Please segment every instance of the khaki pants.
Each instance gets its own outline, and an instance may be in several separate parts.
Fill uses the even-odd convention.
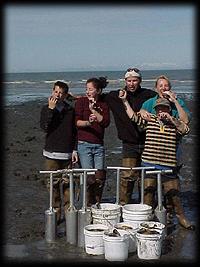
[[[123,205],[131,202],[131,197],[134,187],[135,181],[138,181],[139,177],[139,173],[138,171],[128,170],[123,170],[125,171],[121,171],[120,184],[120,204]],[[122,161],[122,166],[125,167],[135,167],[139,166],[138,162],[138,158],[123,158]]]

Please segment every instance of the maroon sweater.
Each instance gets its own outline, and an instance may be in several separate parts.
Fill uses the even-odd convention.
[[[104,140],[104,134],[105,128],[109,126],[110,121],[110,117],[109,108],[107,104],[100,99],[97,101],[97,105],[101,108],[101,115],[103,116],[103,120],[100,122],[93,122],[91,126],[83,127],[78,128],[78,141],[84,141],[95,144],[102,144],[103,146]],[[86,121],[88,120],[91,113],[90,109],[89,108],[89,102],[88,98],[86,96],[82,97],[81,97],[76,100],[75,109],[75,121],[82,120]]]

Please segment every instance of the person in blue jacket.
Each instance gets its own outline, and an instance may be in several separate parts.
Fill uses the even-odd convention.
[[[154,107],[158,98],[162,98],[167,99],[170,101],[171,112],[172,116],[182,121],[186,124],[190,124],[189,123],[191,119],[191,114],[183,99],[179,97],[178,98],[172,89],[171,83],[168,77],[164,75],[160,75],[162,76],[157,77],[155,84],[155,90],[157,94],[157,95],[151,98],[144,102],[141,108],[140,113],[142,118],[146,120],[150,118],[151,114],[155,114],[155,112],[156,112]],[[181,136],[177,143],[177,177],[180,170],[183,165],[182,160],[182,151],[181,140]],[[172,207],[168,198],[166,198],[166,203],[168,214],[168,216],[169,222],[172,217],[171,213]],[[149,187],[155,187],[155,184],[152,184],[152,180],[148,180],[147,178],[146,182]],[[185,228],[189,228],[190,224],[183,220],[182,224]]]

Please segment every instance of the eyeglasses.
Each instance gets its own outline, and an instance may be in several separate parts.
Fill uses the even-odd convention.
[[[135,68],[129,68],[128,67],[127,72],[129,72],[136,71],[134,72],[138,73],[141,71],[139,69]]]

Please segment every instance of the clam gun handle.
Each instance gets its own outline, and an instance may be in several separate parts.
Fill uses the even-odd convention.
[[[107,169],[114,170],[118,171],[117,172],[116,193],[116,204],[119,204],[119,198],[120,182],[120,171],[123,170],[140,170],[142,171],[142,175],[141,190],[141,201],[143,204],[144,188],[143,190],[144,186],[144,171],[148,169],[155,169],[155,167],[143,167],[145,166],[141,167],[142,166],[138,167],[129,167],[115,166],[117,167],[113,166],[108,166]]]
[[[163,174],[167,173],[171,173],[174,171],[171,169],[167,169],[169,170],[156,170],[146,171],[146,174],[159,174],[157,173]]]

